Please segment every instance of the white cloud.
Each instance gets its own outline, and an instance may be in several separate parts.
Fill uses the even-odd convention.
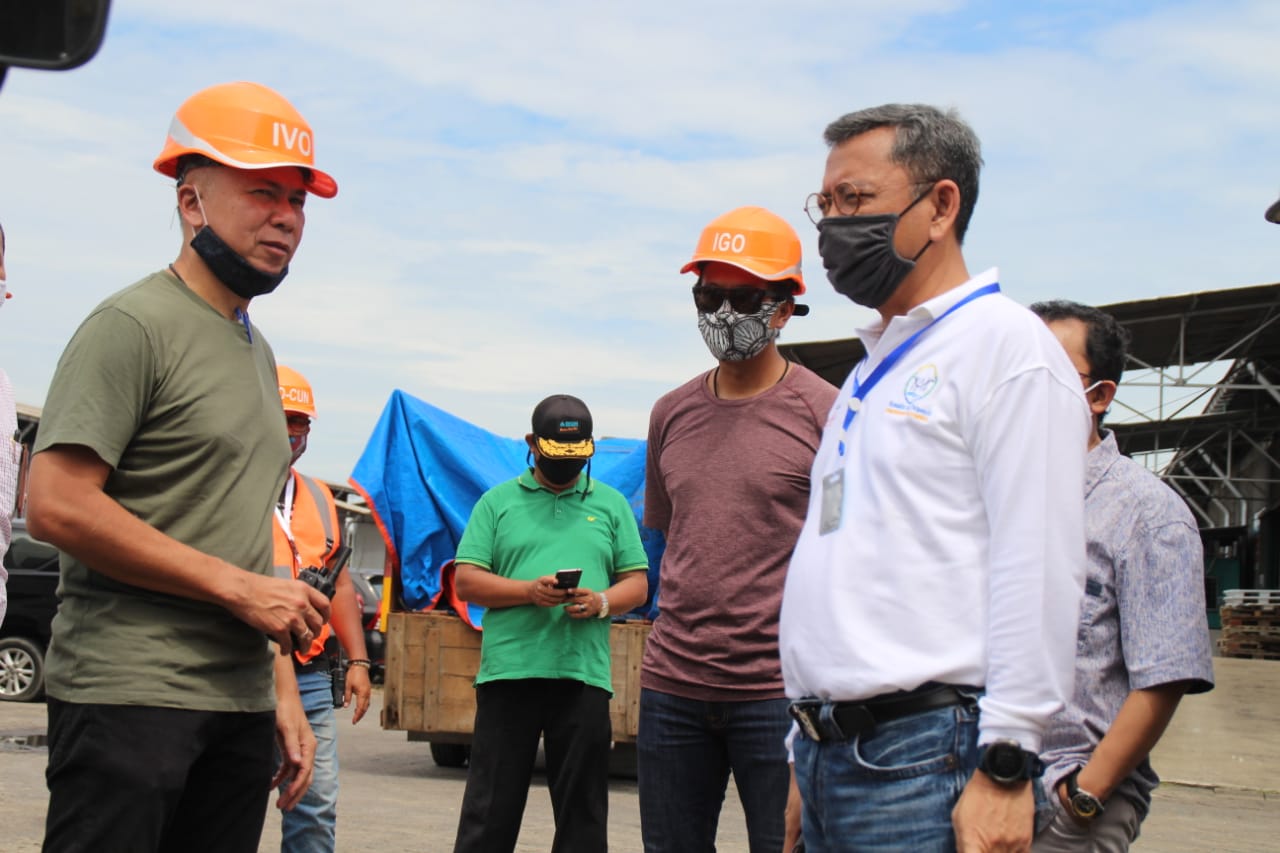
[[[1280,183],[1274,153],[1280,117],[1271,107],[1280,75],[1271,47],[1279,20],[1274,4],[1189,2],[1134,15],[1088,9],[1047,16],[1022,5],[972,8],[961,2],[661,2],[621,8],[583,2],[382,4],[372,9],[323,0],[298,7],[239,0],[200,5],[134,0],[115,6],[106,44],[94,62],[67,75],[12,71],[0,99],[0,215],[11,233],[9,272],[16,297],[0,316],[0,358],[24,401],[40,402],[62,344],[93,303],[177,255],[171,187],[149,169],[173,109],[195,89],[228,79],[260,79],[288,95],[314,125],[320,162],[340,181],[339,197],[309,202],[307,234],[286,284],[253,308],[281,358],[311,377],[323,412],[306,462],[325,478],[345,479],[391,388],[400,387],[504,435],[523,434],[533,402],[554,390],[580,391],[612,434],[642,435],[653,399],[710,364],[696,330],[682,265],[706,221],[733,206],[759,203],[789,219],[804,241],[811,316],[790,323],[785,340],[843,338],[868,316],[827,286],[802,200],[822,179],[824,123],[848,110],[894,99],[956,105],[982,136],[988,164],[967,255],[972,271],[998,263],[1010,294],[1023,301],[1063,295],[1097,303],[1276,279],[1278,232],[1260,216]]]

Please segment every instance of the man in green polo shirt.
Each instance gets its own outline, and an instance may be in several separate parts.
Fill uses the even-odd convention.
[[[473,510],[456,553],[456,588],[460,598],[486,607],[480,668],[476,681],[477,708],[469,770],[454,853],[498,853],[515,849],[539,741],[543,739],[556,828],[553,851],[596,853],[607,850],[608,760],[611,741],[609,613],[623,613],[643,603],[647,594],[647,560],[629,502],[617,490],[582,473],[594,452],[591,414],[581,399],[555,394],[537,405],[526,440],[535,463],[528,471],[485,492]],[[580,578],[567,587],[556,585],[558,570],[580,571]]]

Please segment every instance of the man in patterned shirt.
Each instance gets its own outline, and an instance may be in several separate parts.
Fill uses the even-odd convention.
[[[1143,467],[1119,453],[1114,434],[1100,426],[1124,369],[1127,332],[1108,314],[1078,303],[1055,301],[1031,306],[1060,340],[1080,375],[1097,428],[1091,433],[1087,459],[1085,512],[1088,563],[1085,595],[1081,607],[1073,698],[1052,720],[1042,743],[1045,788],[1055,806],[1053,822],[1035,838],[1034,853],[1065,853],[1069,851],[1126,851],[1138,834],[1158,779],[1147,760],[1184,694],[1212,690],[1211,653],[1205,613],[1202,546],[1194,520],[1182,500]]]
[[[11,518],[15,504],[18,468],[21,446],[13,439],[17,426],[14,394],[7,374],[0,368],[0,558],[7,552],[11,539]],[[5,287],[6,276],[4,263],[5,239],[4,228],[0,225],[0,308],[9,296]],[[0,624],[3,624],[7,603],[6,583],[7,573],[0,562]]]

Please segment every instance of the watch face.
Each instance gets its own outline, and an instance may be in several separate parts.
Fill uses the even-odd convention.
[[[1001,743],[995,743],[988,747],[986,755],[987,772],[997,781],[1012,781],[1026,778],[1024,753],[1020,748],[1011,744]]]
[[[1079,792],[1071,797],[1071,807],[1077,816],[1088,819],[1096,816],[1098,809],[1098,801],[1092,796],[1083,792]]]

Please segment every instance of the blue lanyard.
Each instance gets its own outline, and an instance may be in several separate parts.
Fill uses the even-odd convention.
[[[938,323],[965,305],[981,297],[999,292],[999,283],[992,283],[976,290],[952,306],[942,314],[910,336],[889,353],[864,382],[857,380],[857,367],[853,372],[853,385],[842,428],[842,437],[838,447],[839,456],[843,456],[846,448],[844,439],[865,397],[905,354],[913,348],[921,337]]]

